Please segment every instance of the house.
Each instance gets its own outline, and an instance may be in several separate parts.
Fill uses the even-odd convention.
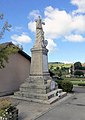
[[[13,93],[14,92],[18,90],[20,86],[26,79],[27,78],[28,78],[30,70],[31,57],[24,52],[25,51],[20,50],[19,51],[14,54],[14,53],[9,56],[9,60],[8,60],[9,62],[5,64],[5,68],[1,69],[0,70],[0,96]],[[8,45],[14,45],[11,43],[4,43],[6,44],[1,44],[5,46]]]

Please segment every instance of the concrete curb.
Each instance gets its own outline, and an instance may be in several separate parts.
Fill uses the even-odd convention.
[[[52,104],[50,108],[47,108],[49,109],[45,111],[35,117],[29,120],[35,120],[42,116],[50,111],[58,105],[69,98],[70,98],[76,95],[74,94],[67,94],[67,96]]]

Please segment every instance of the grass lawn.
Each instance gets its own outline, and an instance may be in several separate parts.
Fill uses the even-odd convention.
[[[85,78],[65,78],[65,80],[68,80],[72,82],[74,84],[72,85],[84,84],[85,84]]]
[[[65,80],[74,81],[85,81],[85,78],[65,78]]]
[[[66,64],[62,63],[62,64],[53,63],[49,63],[48,65],[50,69],[50,66],[57,67],[61,68],[62,67],[70,68],[72,64]]]
[[[85,84],[85,81],[70,81],[74,84],[72,85],[77,85],[81,83],[81,84]]]

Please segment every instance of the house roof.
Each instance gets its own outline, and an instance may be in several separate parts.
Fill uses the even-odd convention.
[[[0,44],[0,50],[5,48],[9,46],[9,47],[13,45],[13,46],[17,47],[19,47],[15,45],[11,42],[8,42]],[[22,50],[20,48],[18,52],[20,54],[30,61],[31,61],[31,57],[26,53]]]
[[[19,53],[23,56],[30,61],[31,61],[31,57],[23,51],[21,50],[17,52]]]

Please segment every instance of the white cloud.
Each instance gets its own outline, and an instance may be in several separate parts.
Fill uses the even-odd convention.
[[[44,18],[43,19],[45,21],[45,26],[43,26],[43,28],[45,33],[45,38],[50,40],[49,41],[52,41],[49,43],[49,48],[51,50],[53,49],[53,45],[54,45],[55,49],[57,47],[56,42],[54,42],[54,40],[58,40],[61,37],[63,41],[63,38],[66,39],[66,41],[69,41],[69,42],[84,42],[85,40],[84,40],[84,36],[85,36],[85,15],[84,14],[75,14],[74,16],[73,14],[70,13],[68,13],[65,10],[59,10],[60,9],[54,8],[51,6],[46,7],[44,11]],[[31,21],[28,23],[28,27],[32,32],[35,32],[36,26],[34,21]],[[54,44],[53,45],[51,44],[50,43],[53,42]],[[51,45],[52,45],[52,48],[51,48]],[[75,0],[73,0],[74,2]],[[78,0],[77,0],[78,3]],[[73,3],[72,3],[73,4]]]
[[[11,36],[12,41],[16,41],[22,43],[27,43],[31,42],[31,38],[25,33],[23,33],[20,35],[15,34]]]
[[[44,20],[46,24],[44,27],[43,25],[43,27],[45,34],[45,38],[49,39],[48,47],[49,51],[53,51],[53,49],[55,49],[57,47],[56,42],[55,44],[53,40],[57,38],[62,35],[66,34],[68,32],[69,34],[69,29],[71,21],[71,16],[64,11],[59,11],[59,10],[54,8],[50,6],[46,8],[44,12],[45,16]],[[35,32],[36,26],[35,27],[35,22],[31,21],[28,23],[28,28],[33,32]]]
[[[11,31],[18,32],[22,32],[23,31],[23,27],[21,26],[14,26],[16,27],[12,27],[11,30]]]
[[[85,15],[77,15],[73,17],[72,20],[71,26],[72,30],[78,33],[85,33]]]
[[[49,51],[50,52],[51,52],[55,51],[57,46],[55,42],[51,39],[47,39],[48,43],[47,48]]]
[[[85,38],[83,36],[76,34],[72,34],[68,36],[65,36],[65,39],[72,42],[81,42],[85,41]]]
[[[36,28],[35,25],[36,25],[34,21],[30,21],[28,24],[28,28],[33,32],[35,32]]]
[[[70,27],[71,22],[72,20],[71,16],[67,13],[65,12],[67,11],[61,11],[57,9],[50,6],[46,8],[44,13],[45,15],[45,20],[44,18],[46,25],[44,26],[44,30],[46,34],[46,36],[47,38],[54,39],[58,37],[66,34],[69,33]]]
[[[65,64],[73,64],[73,62],[71,61],[61,61]]]
[[[48,39],[55,39],[60,36],[64,35],[70,32],[70,28],[72,27],[70,25],[72,22],[71,14],[70,16],[67,12],[66,14],[66,11],[61,11],[57,9],[50,6],[48,8],[47,6],[44,12],[45,15],[44,20],[46,25],[44,26],[43,27],[43,28],[45,32],[45,37]],[[32,32],[36,32],[35,31],[36,26],[35,28],[35,22],[31,21],[28,23],[28,27]]]
[[[32,19],[31,20],[28,24],[28,28],[33,32],[35,32],[36,28],[35,25],[35,21],[38,17],[39,15],[41,17],[39,10],[34,10],[30,12],[28,18]]]
[[[41,16],[39,10],[34,10],[29,13],[29,17],[27,17],[33,19],[31,18],[36,19],[37,19],[39,15],[40,16]]]
[[[74,14],[79,13],[85,13],[85,0],[71,0],[71,2],[72,4],[77,6],[77,9],[73,11]]]

